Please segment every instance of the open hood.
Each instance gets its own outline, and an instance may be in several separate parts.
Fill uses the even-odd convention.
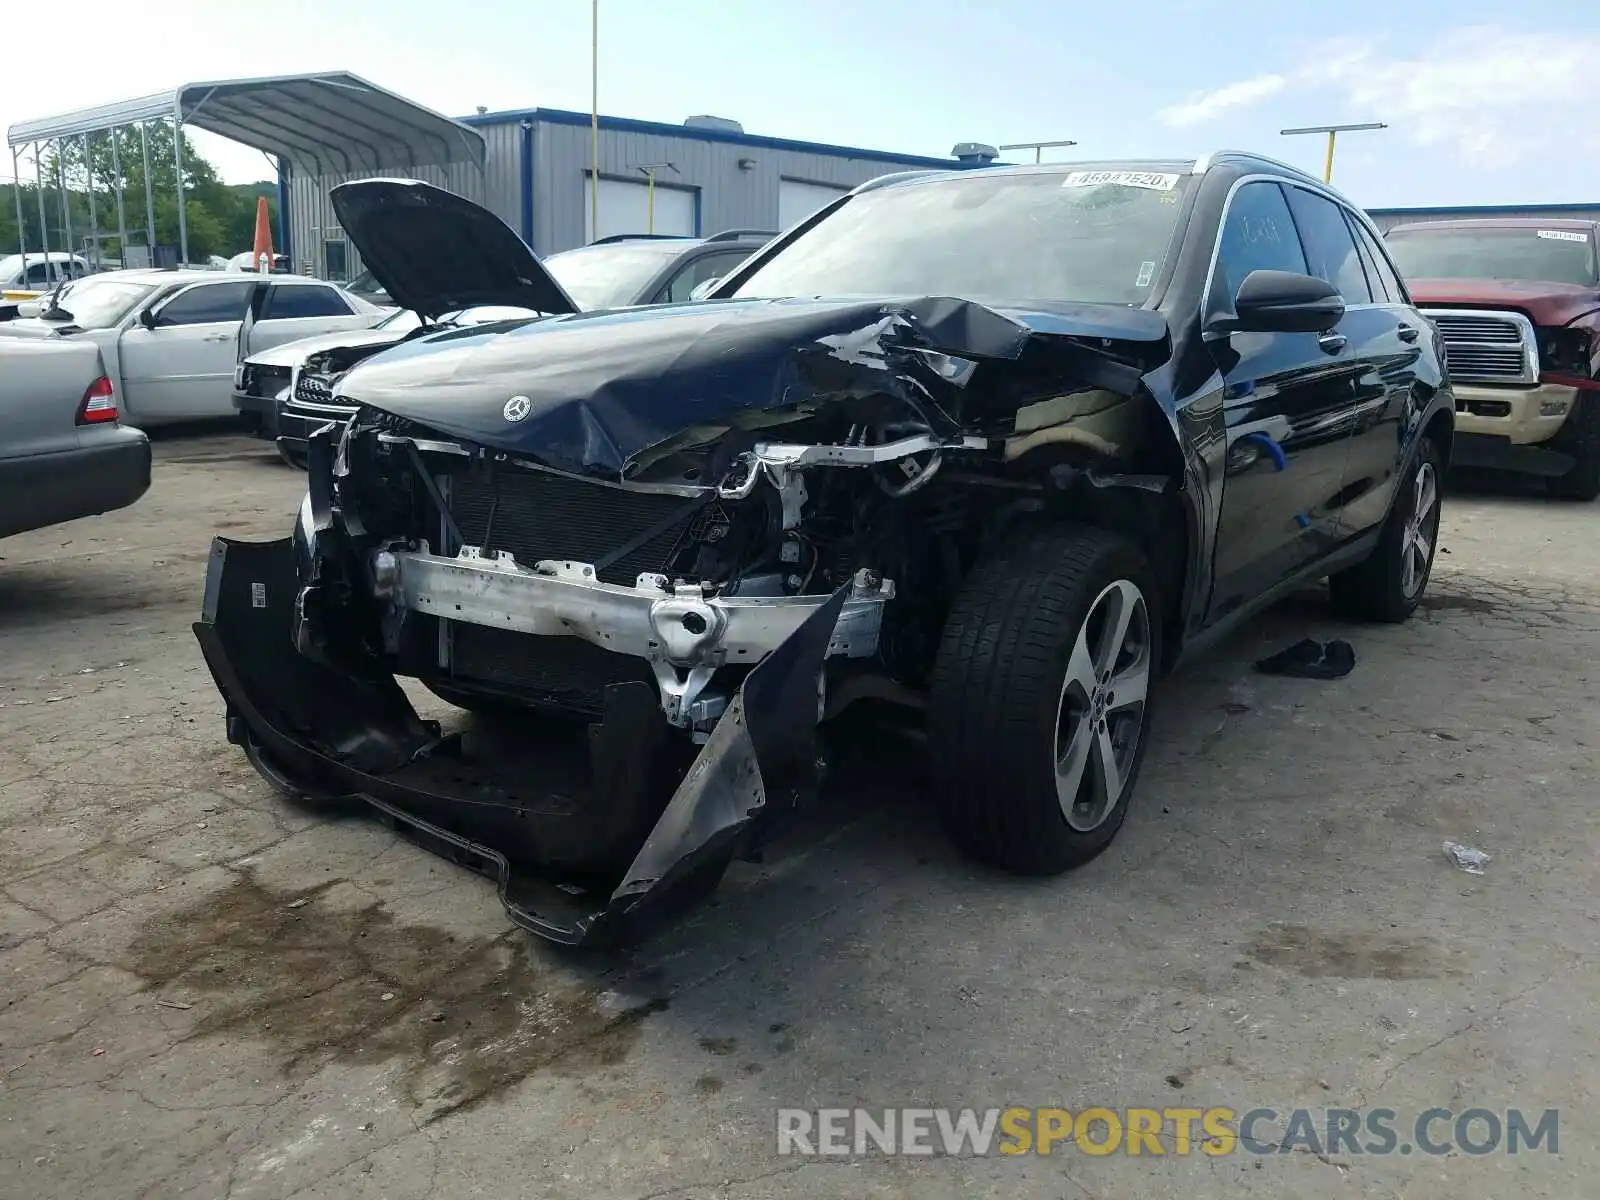
[[[337,218],[373,276],[395,304],[430,318],[472,306],[499,305],[522,307],[549,314],[576,313],[577,307],[529,248],[502,220],[482,207],[449,191],[420,181],[404,179],[368,179],[334,186],[329,195]]]

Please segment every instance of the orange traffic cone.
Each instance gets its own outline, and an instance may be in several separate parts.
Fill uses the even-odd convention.
[[[261,195],[258,199],[252,259],[258,273],[271,273],[273,260],[273,247],[270,226],[267,197]]]

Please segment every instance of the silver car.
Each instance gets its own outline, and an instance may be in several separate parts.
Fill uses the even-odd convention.
[[[332,283],[290,275],[259,276],[198,270],[135,270],[103,273],[65,284],[49,297],[37,316],[0,323],[0,372],[4,371],[8,345],[25,338],[94,342],[121,399],[123,422],[139,427],[231,415],[236,362],[252,353],[318,333],[368,328],[388,312],[348,293]],[[264,288],[252,315],[252,295]]]
[[[146,435],[119,423],[118,399],[95,346],[86,342],[59,339],[22,342],[10,347],[0,377],[0,537],[110,511],[136,502],[150,486],[151,452]]]

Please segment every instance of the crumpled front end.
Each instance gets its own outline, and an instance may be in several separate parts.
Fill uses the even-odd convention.
[[[304,547],[294,538],[255,544],[217,538],[213,544],[197,638],[226,704],[227,733],[265,777],[286,793],[317,801],[356,796],[425,848],[496,880],[502,901],[515,923],[547,939],[573,945],[624,938],[675,897],[715,882],[773,806],[805,786],[814,763],[817,679],[846,591],[830,596],[746,677],[707,741],[662,790],[668,730],[653,690],[641,682],[608,687],[599,721],[582,727],[538,730],[526,716],[511,716],[514,730],[446,734],[436,722],[423,720],[382,664],[298,652],[294,638],[307,636],[308,607],[316,604],[316,586],[303,583]],[[578,781],[580,760],[588,760],[589,779]]]

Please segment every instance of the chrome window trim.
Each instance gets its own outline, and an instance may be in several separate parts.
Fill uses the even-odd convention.
[[[1210,311],[1212,292],[1215,282],[1215,274],[1220,257],[1221,243],[1232,206],[1239,190],[1249,183],[1266,182],[1285,187],[1297,187],[1331,201],[1347,213],[1356,213],[1353,207],[1330,189],[1309,181],[1263,172],[1255,172],[1241,176],[1232,182],[1224,199],[1203,289],[1201,293],[1203,311]],[[1387,302],[1381,303],[1370,300],[1364,303],[1346,305],[1346,312],[1387,306]],[[1304,258],[1305,247],[1296,223],[1295,230]],[[1357,214],[1370,228],[1371,222],[1362,214]],[[1206,333],[1208,339],[1226,335]],[[1290,214],[1293,221],[1292,208]]]

